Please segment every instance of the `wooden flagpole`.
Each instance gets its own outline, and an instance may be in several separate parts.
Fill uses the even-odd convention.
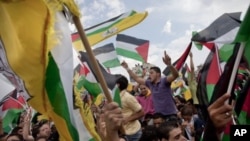
[[[97,78],[100,83],[105,96],[106,96],[107,100],[109,103],[113,101],[108,89],[108,87],[102,74],[99,66],[93,52],[91,48],[88,40],[85,33],[80,21],[79,17],[75,16],[73,16],[73,21],[77,29],[83,44],[90,58],[90,62],[91,61],[94,68],[94,72],[97,77]],[[125,130],[122,125],[119,130],[123,134],[125,134]]]
[[[113,101],[104,78],[96,59],[93,52],[91,48],[88,40],[85,33],[80,21],[79,17],[75,16],[73,16],[73,20],[79,34],[83,44],[86,50],[86,51],[90,58],[90,60],[92,63],[94,70],[93,70],[96,76],[97,76],[98,82],[99,82],[101,86],[105,96],[106,96],[108,102],[112,102]]]

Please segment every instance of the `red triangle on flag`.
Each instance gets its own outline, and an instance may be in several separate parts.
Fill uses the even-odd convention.
[[[90,71],[87,66],[83,63],[82,64],[80,67],[80,69],[79,74],[82,75],[86,76],[89,72],[90,74]]]
[[[215,51],[213,57],[208,71],[208,75],[207,80],[206,79],[207,84],[213,84],[215,85],[219,79],[221,75],[221,71],[219,59],[217,46],[216,48],[215,46]]]
[[[18,99],[14,99],[13,97],[9,97],[3,104],[2,107],[2,111],[4,111],[10,109],[23,109],[23,106],[20,104],[25,104],[21,102],[23,101],[18,101]]]
[[[144,60],[146,63],[147,61],[148,56],[149,42],[145,42],[145,43],[137,47],[136,46],[136,51],[137,51],[139,55],[140,53],[140,55]]]
[[[75,33],[71,34],[72,43],[73,42],[80,39],[80,37],[78,33]]]

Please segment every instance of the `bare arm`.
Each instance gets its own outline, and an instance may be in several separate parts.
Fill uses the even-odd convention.
[[[31,112],[29,108],[28,111],[25,116],[23,128],[23,139],[26,141],[34,141],[34,139],[32,135],[30,135],[30,124]]]
[[[194,78],[194,69],[193,56],[193,55],[191,51],[189,55],[190,57],[190,64],[191,74],[190,77],[191,75],[191,80],[195,79]]]
[[[130,69],[129,69],[128,65],[124,60],[121,65],[123,66],[123,69],[124,67],[127,71],[130,77],[132,77],[137,83],[141,84],[145,84],[145,80],[142,78],[138,76]]]
[[[137,112],[133,114],[127,118],[125,119],[124,124],[125,124],[132,121],[137,120],[144,116],[144,112],[142,108],[141,110],[140,110]]]
[[[164,63],[169,67],[171,73],[172,74],[166,77],[166,81],[171,83],[173,81],[179,76],[179,74],[175,67],[173,66],[172,66],[171,62],[171,58],[169,56],[166,52],[165,50],[164,53],[164,57],[162,58]]]

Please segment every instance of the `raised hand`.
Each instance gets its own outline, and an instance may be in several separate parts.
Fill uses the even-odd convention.
[[[171,65],[171,59],[167,53],[166,52],[165,50],[164,52],[164,57],[162,58],[164,63],[167,65]]]
[[[225,94],[219,98],[212,104],[208,107],[208,112],[211,119],[214,124],[214,125],[218,131],[222,131],[226,126],[232,119],[231,114],[232,116],[232,109],[233,109],[232,105],[227,104],[225,103],[230,97],[230,95],[229,94]]]
[[[191,53],[190,51],[189,55],[192,59],[193,56],[192,51]]]
[[[128,65],[124,60],[121,64],[122,67],[126,69],[128,69]]]

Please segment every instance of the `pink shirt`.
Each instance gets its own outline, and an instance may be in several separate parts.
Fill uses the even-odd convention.
[[[151,94],[147,96],[140,96],[142,95],[136,96],[136,98],[142,107],[144,111],[145,115],[148,114],[154,114],[155,110],[154,109],[152,98],[152,95]]]

